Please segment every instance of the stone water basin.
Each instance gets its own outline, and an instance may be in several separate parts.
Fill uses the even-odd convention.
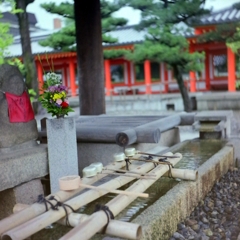
[[[138,198],[133,202],[115,218],[122,221],[132,222],[140,224],[143,229],[143,237],[140,239],[168,239],[176,231],[177,223],[190,214],[193,209],[197,204],[211,189],[216,180],[220,178],[229,168],[233,163],[233,147],[228,145],[226,141],[212,140],[213,141],[196,139],[178,144],[166,151],[179,152],[183,155],[182,160],[174,168],[179,168],[198,169],[198,179],[196,182],[190,181],[184,181],[163,177],[145,191],[151,196],[148,199]],[[33,235],[30,239],[39,240],[53,240],[58,239],[69,231],[71,228],[54,224],[45,229]],[[78,213],[92,214],[97,203],[105,204],[117,195],[114,194],[108,194],[79,209]],[[106,235],[97,234],[92,239],[108,239]],[[130,184],[121,188],[126,189]],[[112,236],[111,239],[118,239]]]

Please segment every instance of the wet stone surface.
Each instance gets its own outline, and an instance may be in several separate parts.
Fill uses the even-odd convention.
[[[228,173],[223,176],[221,180],[214,185],[210,193],[201,201],[188,218],[178,224],[178,229],[169,240],[233,240],[237,240],[240,232],[240,192],[239,188],[240,184],[240,170],[236,169],[231,169]]]

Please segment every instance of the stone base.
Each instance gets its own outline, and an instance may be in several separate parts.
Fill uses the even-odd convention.
[[[38,195],[43,194],[43,187],[41,183],[40,179],[35,179],[31,181],[20,185],[10,189],[5,190],[0,192],[0,220],[4,218],[5,218],[13,213],[13,207],[14,207],[16,203],[28,204],[32,204],[36,202],[38,198]]]
[[[18,151],[14,151],[9,153],[2,153],[0,156],[0,191],[12,188],[26,182],[28,182],[34,179],[46,176],[48,173],[48,163],[47,150],[47,146],[42,144],[43,145],[36,146],[31,148],[23,149],[19,149]]]

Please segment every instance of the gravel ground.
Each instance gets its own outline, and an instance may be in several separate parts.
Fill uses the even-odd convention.
[[[235,168],[230,170],[214,185],[212,189],[205,198],[205,199],[201,201],[188,218],[178,224],[178,229],[169,240],[236,240],[240,240],[240,193],[239,189],[240,183],[240,171]]]

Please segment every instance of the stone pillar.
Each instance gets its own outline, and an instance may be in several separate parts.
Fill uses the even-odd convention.
[[[47,119],[47,128],[48,148],[49,168],[51,193],[57,192],[59,189],[58,179],[64,176],[73,175],[79,175],[78,164],[77,150],[76,135],[76,127],[74,118],[61,118],[59,119]]]

